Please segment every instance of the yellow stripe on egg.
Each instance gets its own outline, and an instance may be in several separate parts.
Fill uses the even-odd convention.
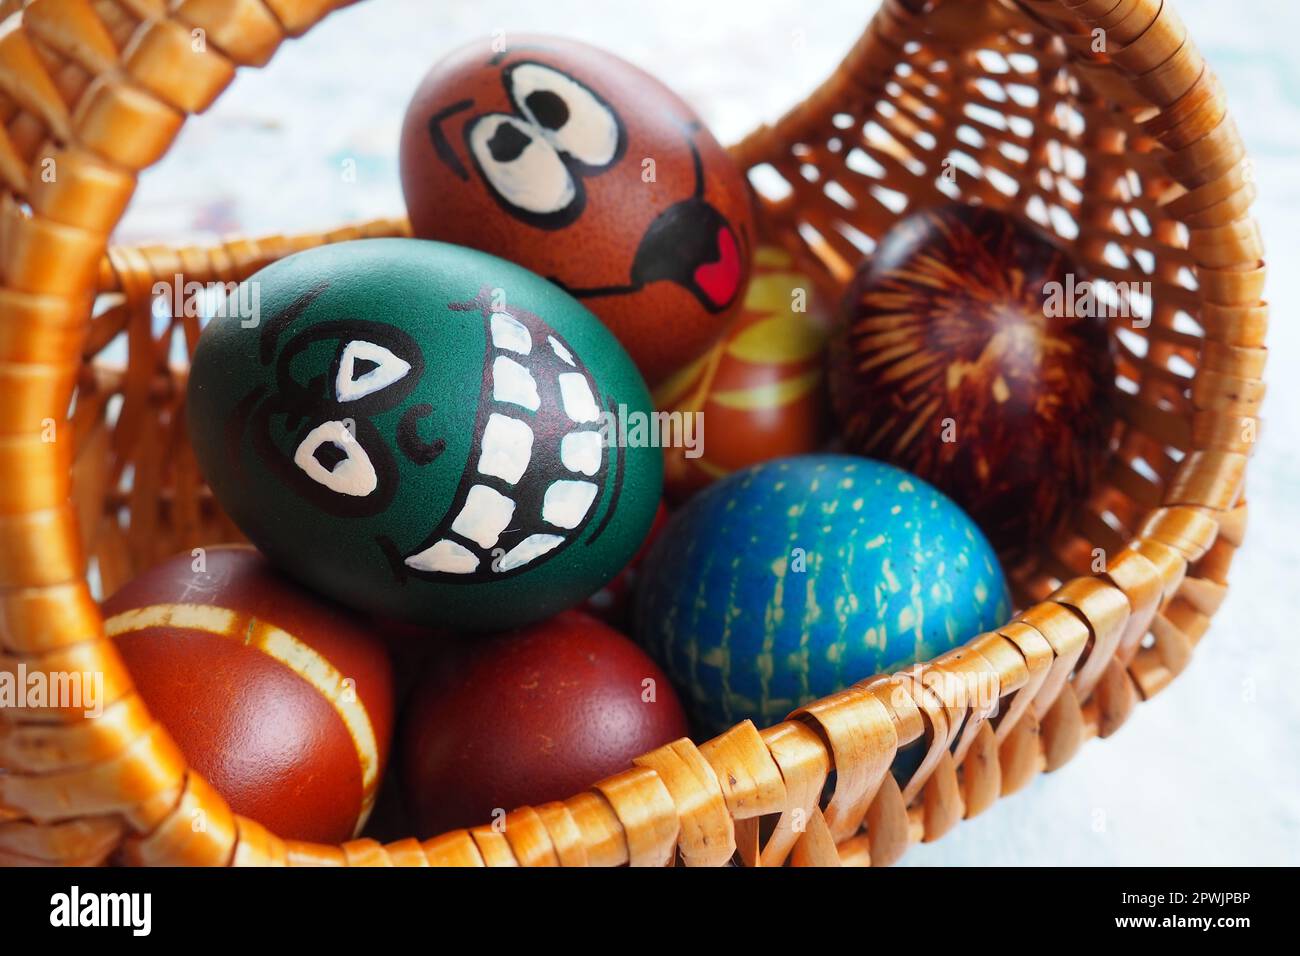
[[[350,735],[361,767],[363,789],[362,802],[355,833],[359,833],[368,818],[376,798],[379,772],[379,747],[369,716],[355,691],[345,696],[345,677],[320,653],[287,631],[231,609],[208,605],[184,604],[157,604],[123,612],[105,621],[105,632],[110,638],[149,627],[170,627],[200,631],[237,640],[266,654],[286,666],[316,689],[332,705]]]

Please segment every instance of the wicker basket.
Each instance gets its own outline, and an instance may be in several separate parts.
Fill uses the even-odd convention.
[[[161,337],[152,326],[154,280],[235,281],[291,251],[343,239],[405,232],[399,219],[309,236],[230,241],[214,248],[106,247],[142,170],[163,156],[188,115],[206,109],[243,65],[262,66],[286,37],[304,32],[344,0],[5,0],[0,38],[0,174],[5,184],[0,250],[0,669],[103,672],[106,709],[98,720],[58,710],[0,710],[0,863],[535,865],[887,864],[1067,761],[1087,738],[1109,735],[1184,668],[1225,594],[1227,572],[1244,530],[1243,477],[1264,389],[1264,269],[1249,164],[1221,91],[1168,0],[887,0],[831,77],[791,113],[734,146],[736,159],[784,181],[783,194],[762,196],[763,228],[833,293],[900,211],[957,196],[1023,212],[1057,232],[1096,275],[1152,283],[1149,326],[1116,328],[1122,428],[1101,487],[1013,584],[1021,615],[920,669],[965,685],[996,681],[998,712],[941,698],[917,676],[873,676],[760,732],[747,722],[702,745],[678,740],[569,800],[512,812],[505,824],[384,845],[364,838],[338,847],[285,841],[229,809],[144,708],[104,630],[87,575],[107,593],[137,569],[174,552],[237,536],[204,489],[183,430],[184,371],[168,364],[175,333],[194,346],[199,320],[178,316]],[[887,770],[897,747],[922,737],[928,746],[919,770],[902,789]],[[96,359],[125,341],[126,367]]]

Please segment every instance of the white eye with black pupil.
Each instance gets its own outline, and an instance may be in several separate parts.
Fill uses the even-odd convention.
[[[354,340],[347,343],[341,355],[335,384],[336,400],[341,403],[354,401],[384,389],[406,376],[411,370],[410,363],[400,358],[385,347],[361,340]]]
[[[355,497],[364,497],[374,492],[378,485],[377,475],[369,456],[355,438],[345,422],[330,420],[311,430],[299,445],[294,455],[294,462],[308,477],[334,492]]]
[[[575,80],[549,67],[534,63],[521,63],[511,68],[510,77],[511,97],[519,110],[540,129],[543,136],[561,152],[567,154],[588,167],[599,168],[610,164],[618,155],[621,134],[618,121],[613,111],[590,90]]]
[[[479,167],[491,185],[505,201],[522,210],[541,215],[558,212],[568,207],[576,197],[576,188],[569,170],[551,143],[528,121],[505,114],[488,114],[477,120],[469,132],[469,146]]]

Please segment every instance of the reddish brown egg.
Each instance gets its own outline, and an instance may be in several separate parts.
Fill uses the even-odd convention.
[[[1089,489],[1105,457],[1111,432],[1114,363],[1103,309],[1074,293],[1094,286],[1082,269],[1041,231],[1027,222],[984,207],[953,205],[909,215],[890,230],[847,289],[830,351],[832,400],[848,449],[904,467],[943,490],[971,513],[1006,561],[1016,562],[1043,546]]]
[[[107,633],[115,640],[142,699],[172,735],[191,766],[206,778],[238,813],[256,820],[283,838],[328,842],[348,840],[362,828],[376,797],[389,746],[394,710],[391,668],[384,647],[359,620],[280,577],[257,551],[243,547],[212,547],[195,555],[183,554],[142,573],[123,587],[104,604]]]
[[[400,151],[402,187],[415,236],[475,247],[518,263],[561,285],[600,317],[617,336],[651,384],[705,350],[740,306],[748,278],[753,228],[751,202],[744,176],[693,111],[663,84],[613,54],[555,36],[512,36],[505,51],[488,38],[468,45],[439,62],[423,80],[406,113]]]
[[[634,757],[687,734],[686,722],[677,698],[662,671],[630,640],[585,613],[570,611],[529,628],[466,644],[431,670],[414,695],[403,722],[401,767],[407,802],[422,838],[460,827],[492,823],[498,812],[570,797],[604,777],[627,768]]]
[[[683,441],[665,446],[665,495],[679,503],[713,481],[743,467],[776,458],[813,452],[822,448],[829,433],[824,370],[828,320],[815,295],[810,278],[796,271],[790,255],[778,247],[764,246],[755,253],[754,274],[741,311],[716,343],[694,362],[674,373],[654,391],[655,406],[671,415],[681,415]]]

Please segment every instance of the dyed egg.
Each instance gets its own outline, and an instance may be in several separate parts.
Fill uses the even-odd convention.
[[[570,611],[530,628],[477,641],[439,662],[420,685],[403,720],[401,765],[405,796],[422,838],[456,828],[491,823],[498,812],[568,798],[606,777],[629,767],[633,758],[687,734],[684,712],[662,671],[632,641],[586,614]]]
[[[645,560],[635,613],[635,637],[670,674],[705,733],[716,734],[748,717],[762,728],[783,719],[791,710],[875,674],[930,659],[1009,619],[1010,603],[1003,574],[988,541],[957,505],[926,483],[890,465],[853,456],[807,454],[752,466],[708,486],[676,513]]]
[[[211,548],[173,558],[130,580],[103,605],[106,632],[115,641],[141,698],[172,736],[188,761],[239,813],[266,826],[282,838],[332,843],[349,839],[359,833],[376,799],[389,747],[394,710],[391,667],[382,643],[355,617],[316,598],[278,574],[254,549],[239,546]]]
[[[755,271],[741,311],[718,341],[703,356],[665,380],[653,394],[658,409],[682,417],[681,433],[685,440],[665,447],[665,489],[670,498],[680,501],[719,477],[760,461],[820,450],[828,434],[824,371],[826,320],[813,297],[811,280],[795,271],[789,254],[776,247],[761,247],[755,255]]]
[[[499,628],[542,618],[580,602],[627,565],[645,537],[661,495],[662,456],[654,447],[628,447],[610,423],[649,412],[649,395],[633,364],[608,331],[573,298],[517,266],[472,250],[415,240],[368,240],[327,246],[283,259],[248,280],[260,296],[261,317],[249,322],[230,309],[205,328],[193,360],[189,391],[189,419],[195,453],[217,498],[243,532],[279,566],[323,594],[377,615],[458,629]]]
[[[1045,544],[1091,487],[1109,446],[1114,366],[1106,322],[1093,311],[1063,300],[1066,290],[1090,288],[1090,279],[1048,237],[1032,225],[985,207],[949,206],[908,216],[889,231],[847,291],[830,353],[832,398],[848,450],[892,462],[934,483],[971,513],[1007,562],[1018,562]]]
[[[609,53],[565,38],[511,35],[508,51],[485,39],[464,47],[438,63],[422,81],[406,113],[400,148],[402,189],[415,235],[485,250],[525,266],[562,286],[596,313],[618,337],[651,383],[700,354],[719,334],[740,305],[748,276],[753,228],[751,202],[745,177],[691,109],[656,79]]]

